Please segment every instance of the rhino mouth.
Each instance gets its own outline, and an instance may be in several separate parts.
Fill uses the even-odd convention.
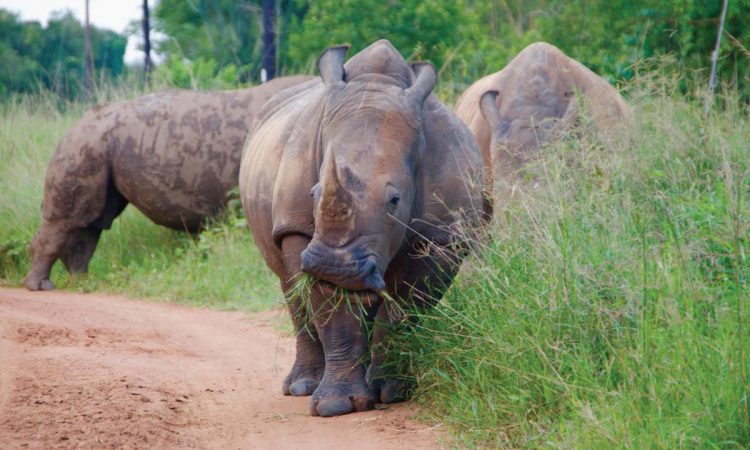
[[[379,292],[385,288],[385,283],[379,271],[376,257],[373,253],[365,254],[360,251],[353,251],[325,248],[321,245],[317,245],[313,243],[308,246],[306,250],[302,252],[302,271],[321,281],[327,282],[342,288],[355,291],[364,290]],[[353,257],[358,253],[362,255],[358,257]]]

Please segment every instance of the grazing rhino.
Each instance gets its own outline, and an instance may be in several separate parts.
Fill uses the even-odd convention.
[[[32,290],[55,288],[49,277],[52,265],[59,257],[70,273],[86,273],[102,230],[109,229],[113,221],[130,202],[155,223],[175,229],[197,231],[206,217],[216,212],[226,203],[226,193],[236,185],[242,148],[248,131],[262,105],[276,92],[312,78],[308,76],[294,76],[274,80],[256,87],[236,91],[206,92],[172,90],[151,94],[135,100],[99,105],[88,110],[83,117],[64,137],[58,146],[47,169],[41,225],[30,246],[32,265],[23,283]]]
[[[431,64],[418,63],[411,69],[390,42],[381,39],[343,63],[348,46],[328,48],[317,62],[321,79],[280,92],[266,104],[245,147],[240,168],[240,195],[251,231],[269,267],[279,276],[296,331],[296,360],[281,389],[285,395],[311,395],[310,414],[332,416],[371,409],[377,401],[387,403],[404,399],[404,386],[393,380],[382,379],[383,354],[375,351],[367,369],[368,341],[367,320],[376,320],[372,346],[377,349],[396,319],[384,302],[384,296],[411,306],[425,305],[440,298],[458,270],[462,252],[454,248],[459,219],[470,228],[479,225],[484,207],[482,157],[472,136],[463,123],[431,94],[437,75]],[[313,281],[308,297],[302,296],[295,282],[304,274]],[[342,291],[350,297],[350,304],[336,296]]]
[[[494,172],[494,178],[500,182],[512,182],[517,171],[532,157],[540,146],[553,140],[577,121],[581,113],[580,102],[585,107],[584,111],[597,131],[603,133],[632,121],[633,112],[616,90],[606,81],[578,62],[570,58],[557,48],[547,43],[535,43],[525,48],[501,71],[487,76],[474,83],[460,97],[455,107],[455,112],[472,131],[482,151],[486,168]]]

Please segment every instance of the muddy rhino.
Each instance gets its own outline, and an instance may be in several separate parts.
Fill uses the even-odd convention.
[[[515,174],[535,153],[540,146],[552,140],[576,123],[582,111],[587,116],[596,131],[604,135],[632,121],[632,111],[617,91],[606,81],[578,62],[570,58],[557,48],[547,43],[534,43],[523,50],[501,71],[487,76],[474,83],[460,97],[455,108],[456,113],[468,126],[474,135],[482,151],[486,167],[492,169],[497,182],[512,182]]]
[[[284,395],[312,396],[309,405],[311,415],[332,416],[371,409],[376,402],[390,403],[404,398],[404,384],[382,378],[383,353],[378,351],[388,329],[397,328],[398,314],[383,301],[385,297],[404,305],[426,305],[440,297],[455,275],[463,253],[455,245],[458,221],[468,228],[479,226],[483,208],[482,158],[479,150],[467,127],[431,93],[437,76],[431,64],[408,65],[390,42],[381,39],[343,63],[347,46],[328,48],[318,60],[320,80],[279,93],[267,103],[244,150],[240,171],[240,194],[251,231],[268,265],[280,279],[296,331],[296,361],[281,387]],[[298,279],[313,280],[307,295],[296,287]],[[375,318],[372,344],[368,338],[368,320]],[[368,358],[370,347],[376,351]]]
[[[249,128],[265,101],[282,89],[310,80],[309,76],[295,76],[277,79],[256,87],[236,91],[204,92],[173,90],[151,94],[135,100],[99,105],[89,109],[60,142],[47,169],[41,225],[30,246],[32,266],[23,283],[31,290],[55,288],[49,277],[52,265],[59,257],[70,273],[86,272],[102,230],[109,229],[114,220],[130,202],[157,224],[180,230],[197,231],[206,217],[214,213],[225,204],[227,192],[236,185],[242,148]]]

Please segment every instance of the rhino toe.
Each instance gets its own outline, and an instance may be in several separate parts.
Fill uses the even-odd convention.
[[[347,414],[353,412],[359,412],[374,409],[375,403],[375,398],[369,394],[359,394],[361,395],[337,396],[331,396],[320,398],[312,398],[310,402],[310,415],[315,416],[330,417]]]
[[[381,403],[387,404],[401,402],[410,398],[414,387],[413,383],[405,380],[387,380],[382,382],[379,387],[379,398]]]
[[[284,395],[301,396],[311,395],[317,388],[322,378],[323,372],[323,368],[316,365],[302,364],[295,362],[294,366],[283,382],[282,387],[282,391]]]
[[[311,378],[304,378],[296,381],[290,384],[288,388],[288,395],[297,396],[307,396],[312,394],[319,385],[319,381]]]
[[[327,398],[329,399],[316,400],[312,400],[310,406],[310,414],[314,416],[331,417],[350,413],[354,409],[351,401],[347,398]]]
[[[48,278],[40,279],[35,278],[31,277],[27,277],[23,282],[23,283],[28,289],[32,291],[45,290],[51,290],[55,289],[55,285]]]

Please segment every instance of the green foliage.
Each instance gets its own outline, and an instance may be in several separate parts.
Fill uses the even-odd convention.
[[[194,61],[186,60],[173,55],[157,67],[153,77],[155,84],[179,88],[211,90],[209,89],[229,89],[237,87],[239,76],[239,69],[232,64],[219,68],[215,60],[201,58]]]
[[[14,92],[33,92],[41,89],[50,90],[68,99],[75,99],[81,92],[83,65],[83,26],[68,12],[52,14],[45,29],[37,22],[21,22],[18,16],[0,8],[0,68],[0,98],[5,97]],[[91,32],[93,61],[97,76],[101,79],[110,79],[118,77],[124,73],[123,57],[127,41],[126,37],[117,33],[92,27]]]
[[[289,47],[282,56],[284,66],[309,71],[322,50],[331,44],[352,43],[352,54],[379,38],[388,38],[409,59],[430,59],[441,71],[441,81],[451,85],[450,90],[460,90],[484,75],[499,70],[523,48],[533,42],[543,40],[551,43],[611,81],[629,80],[634,74],[634,65],[645,58],[667,54],[673,55],[678,69],[687,77],[705,79],[717,33],[721,2],[643,0],[636,2],[621,0],[532,1],[498,0],[479,2],[465,0],[384,2],[372,1],[323,1],[304,3],[306,12],[302,21],[292,21],[289,28]],[[745,97],[750,96],[750,57],[725,36],[721,50],[720,79],[737,87]],[[746,25],[750,12],[750,0],[732,0],[725,29],[747,48],[750,41],[750,28]]]
[[[675,55],[678,69],[688,76],[692,70],[709,68],[710,55],[715,45],[722,2],[711,2],[644,0],[633,2],[622,0],[598,1],[556,1],[536,22],[541,38],[558,46],[572,57],[581,61],[596,72],[612,80],[630,79],[634,74],[632,66],[641,59],[668,53]],[[747,80],[737,79],[737,75],[750,72],[750,58],[745,57],[725,37],[722,49],[722,56],[719,67],[725,81],[733,80],[748,89]],[[750,42],[750,31],[747,26],[747,21],[750,16],[750,0],[731,0],[725,26],[726,30],[742,42]]]
[[[701,105],[680,96],[676,81],[641,76],[631,89],[638,122],[631,135],[608,143],[587,134],[547,148],[538,164],[531,168],[541,182],[538,188],[524,187],[506,201],[482,251],[463,268],[462,276],[435,310],[422,316],[423,322],[400,342],[402,359],[418,375],[418,397],[429,415],[448,426],[466,447],[645,448],[747,448],[750,444],[750,374],[748,314],[750,231],[750,147],[749,113],[731,92],[726,98],[726,110],[704,120]]]
[[[192,61],[204,71],[203,77],[216,75],[219,69],[231,65],[240,68],[241,81],[248,81],[255,64],[259,59],[261,50],[258,44],[262,31],[258,2],[250,1],[210,0],[187,1],[177,0],[160,0],[156,5],[154,11],[156,29],[167,35],[168,39],[158,43],[158,50],[168,56],[170,62],[173,68],[174,62],[183,60]]]
[[[377,39],[387,38],[408,58],[418,60],[430,60],[439,68],[453,57],[455,51],[460,50],[465,38],[464,32],[473,17],[467,13],[465,2],[456,0],[444,1],[430,0],[426,1],[410,0],[395,2],[386,2],[374,0],[360,1],[348,0],[344,1],[325,0],[311,2],[304,18],[297,29],[290,36],[289,60],[298,67],[308,67],[326,46],[349,42],[352,46],[352,53],[359,51]]]
[[[645,58],[667,54],[673,55],[675,67],[683,73],[682,90],[687,89],[691,79],[705,81],[717,32],[721,2],[642,0],[635,2],[620,0],[494,0],[478,2],[474,0],[338,1],[278,0],[276,10],[278,74],[313,72],[317,56],[330,44],[351,43],[353,54],[381,37],[391,40],[406,58],[431,60],[437,67],[446,93],[459,91],[486,74],[499,70],[519,51],[534,41],[548,41],[612,82],[628,81],[634,74],[634,66]],[[158,85],[211,89],[233,87],[259,79],[262,51],[261,0],[160,0],[154,7],[154,27],[168,38],[155,44],[167,61],[157,70]],[[0,70],[0,95],[16,92],[29,92],[45,86],[72,100],[79,94],[82,68],[83,29],[70,14],[54,15],[45,29],[35,22],[21,23],[15,15],[0,10],[0,62],[14,70]],[[746,101],[750,96],[750,26],[750,0],[731,0],[719,61],[719,81],[735,86]],[[124,71],[122,59],[125,46],[125,36],[95,28],[92,36],[96,72],[104,77],[119,77]]]

